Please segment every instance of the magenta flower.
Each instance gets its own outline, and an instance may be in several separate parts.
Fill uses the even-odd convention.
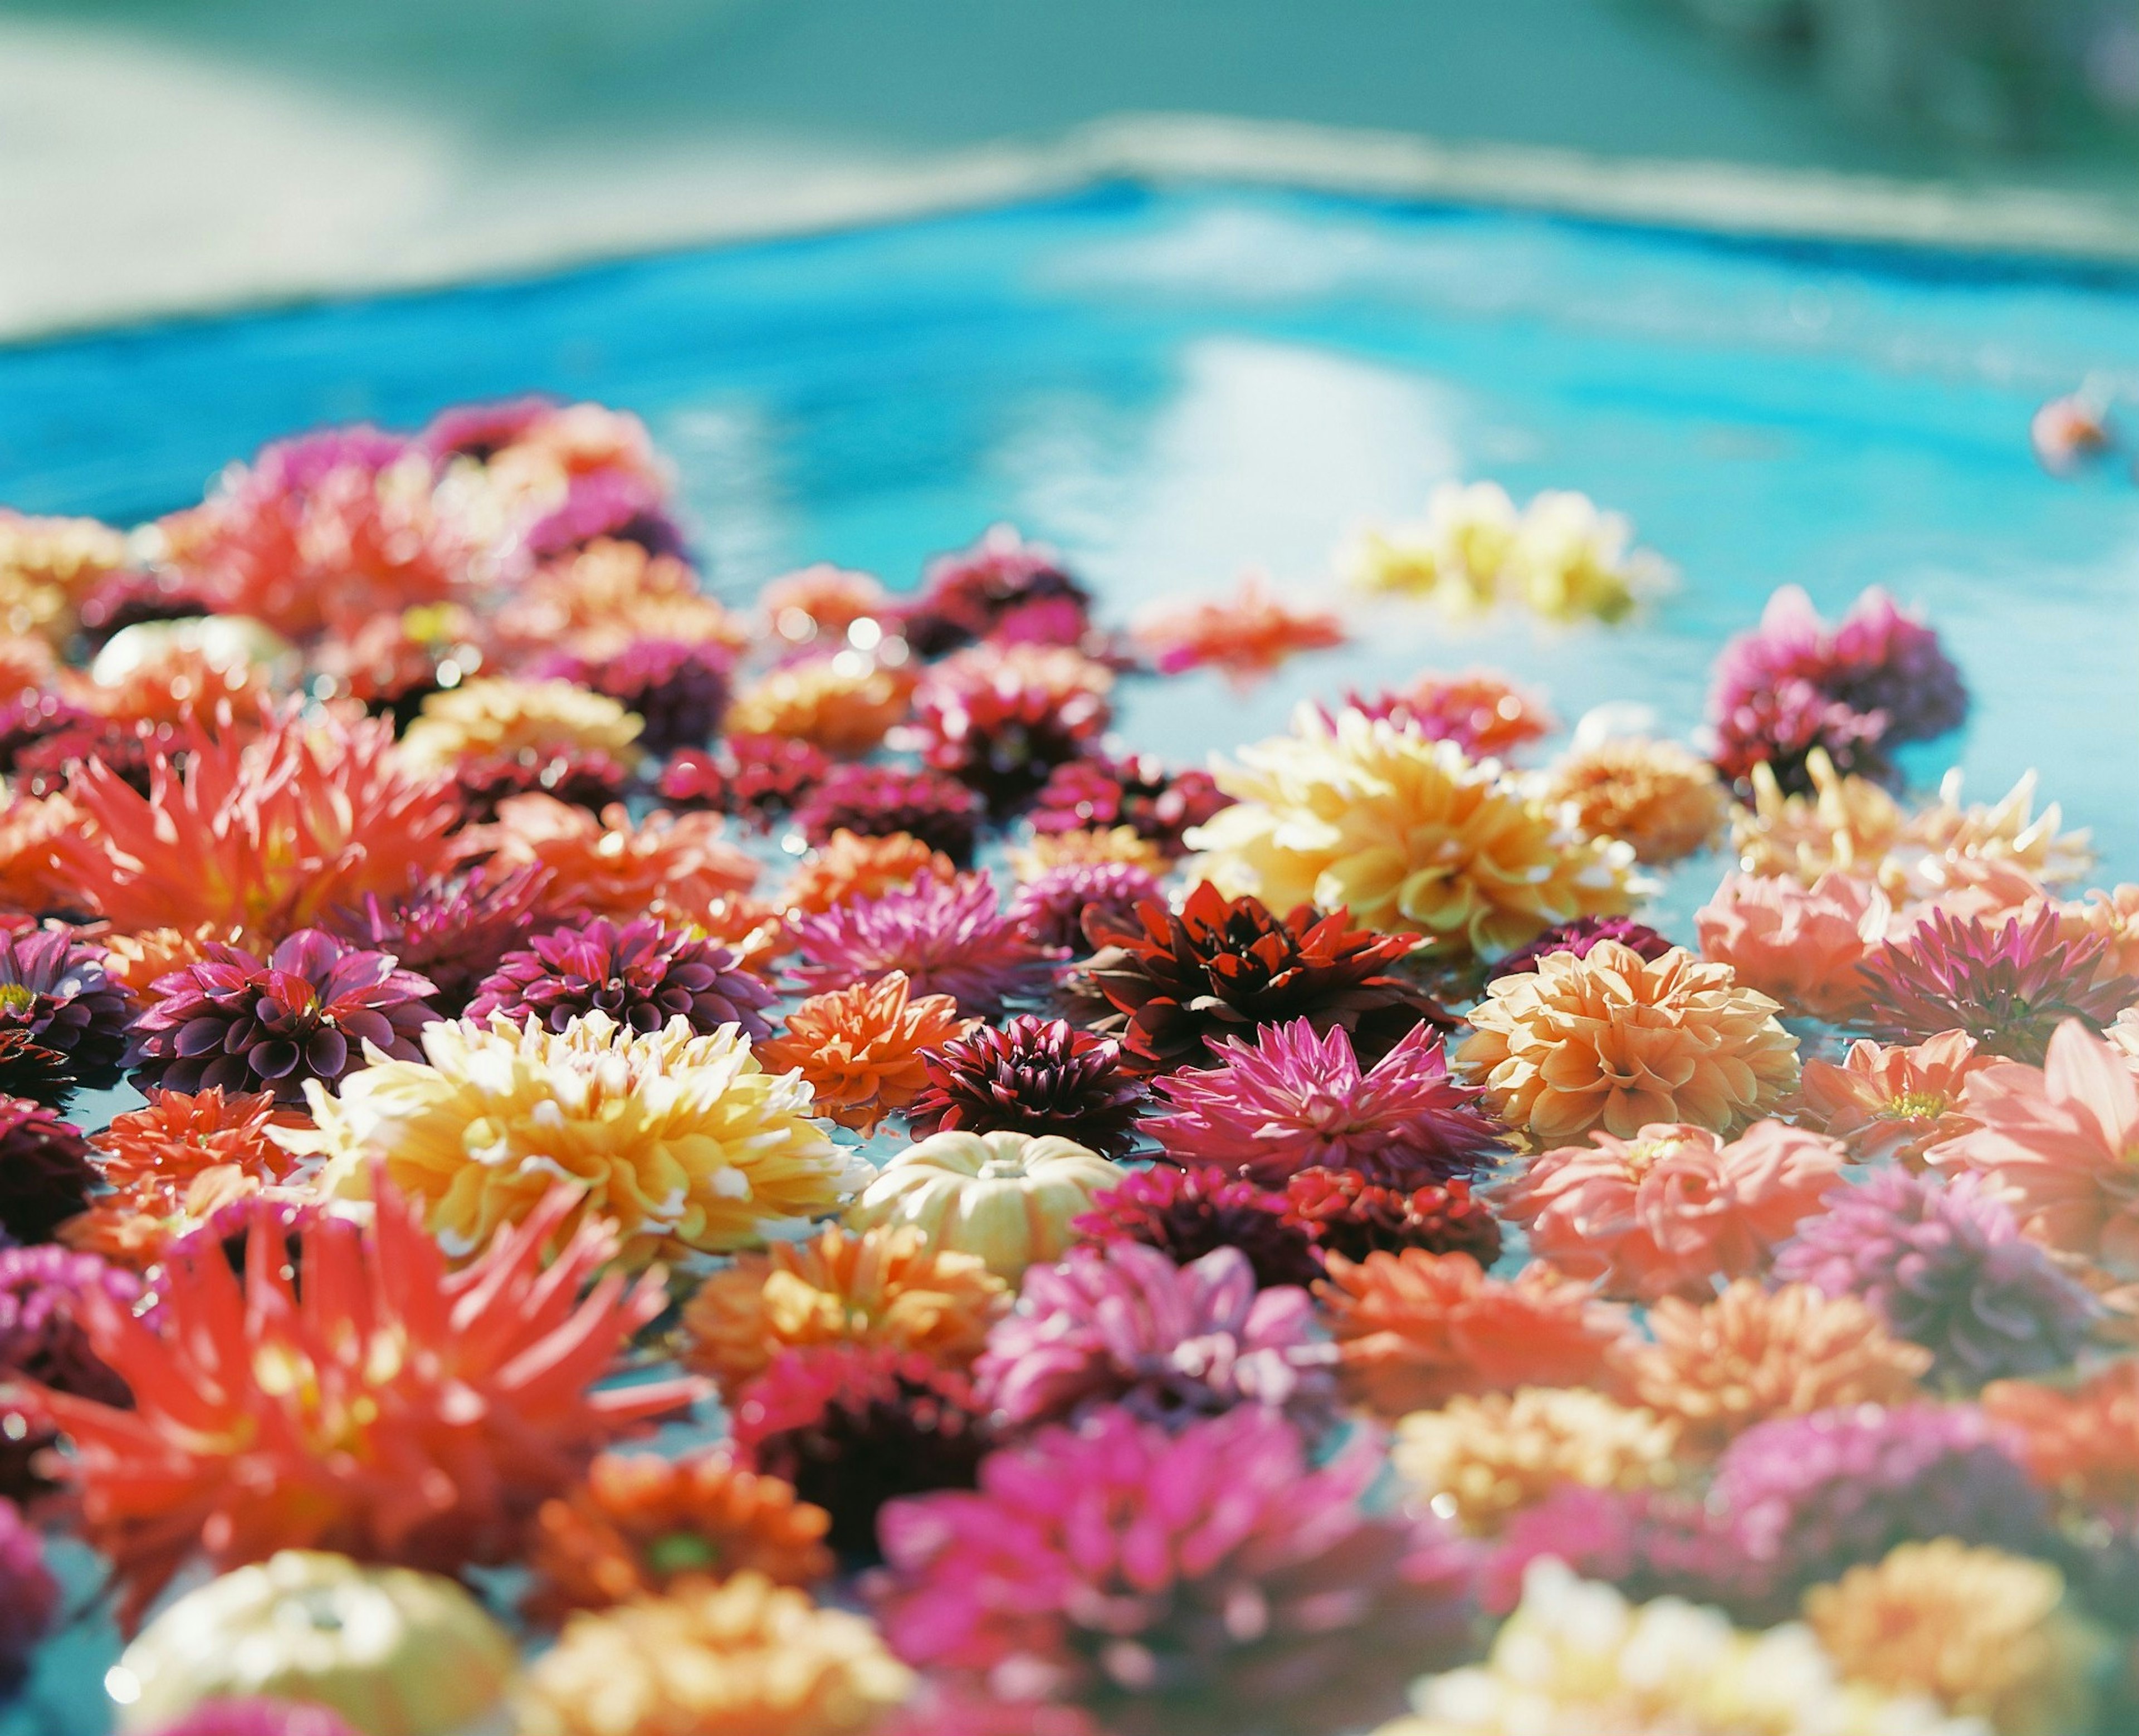
[[[629,470],[606,468],[577,473],[570,481],[566,498],[530,524],[520,539],[527,553],[539,561],[567,555],[599,539],[637,544],[655,555],[680,555],[686,547],[685,537],[669,511],[660,487],[645,477]]]
[[[659,775],[656,790],[663,804],[673,809],[716,809],[761,825],[771,816],[793,808],[831,772],[832,760],[814,744],[793,737],[746,734],[726,737],[712,751],[686,747],[673,755]]]
[[[957,875],[947,882],[925,873],[911,887],[872,899],[848,899],[822,915],[795,917],[791,927],[805,961],[792,974],[813,994],[874,980],[894,970],[908,975],[913,995],[949,995],[968,1016],[997,1015],[1007,1000],[1044,989],[1060,956],[1033,943],[1001,910],[993,879],[981,873]]]
[[[1251,1040],[1218,1039],[1211,1045],[1224,1061],[1216,1069],[1187,1069],[1156,1082],[1174,1113],[1145,1123],[1170,1157],[1182,1164],[1215,1163],[1269,1186],[1282,1186],[1295,1172],[1312,1166],[1351,1169],[1405,1189],[1474,1172],[1499,1157],[1501,1132],[1480,1106],[1477,1094],[1450,1079],[1437,1030],[1416,1025],[1372,1068],[1363,1073],[1349,1034],[1340,1025],[1319,1036],[1304,1019],[1258,1029]]]
[[[955,779],[934,772],[910,772],[881,765],[844,765],[835,766],[795,809],[795,823],[813,844],[824,845],[840,829],[866,837],[903,832],[941,851],[961,867],[972,862],[981,815],[981,802],[973,791]]]
[[[1029,817],[1037,832],[1050,834],[1127,825],[1172,858],[1184,853],[1183,834],[1231,804],[1232,799],[1221,792],[1209,773],[1196,769],[1170,770],[1153,756],[1138,756],[1118,759],[1101,756],[1058,765],[1036,795]]]
[[[421,1059],[414,1034],[438,1015],[423,999],[434,991],[430,980],[399,968],[393,955],[351,948],[323,931],[304,928],[280,942],[267,961],[235,946],[209,942],[201,962],[159,978],[150,986],[154,1001],[135,1024],[127,1059],[138,1084],[190,1092],[213,1086],[236,1091],[272,1090],[284,1103],[301,1103],[306,1079],[332,1084],[363,1064],[365,1043],[396,1059]]]
[[[1609,940],[1627,946],[1647,961],[1654,961],[1672,948],[1672,942],[1657,931],[1628,917],[1583,917],[1548,930],[1532,941],[1490,966],[1487,980],[1535,971],[1538,960],[1554,952],[1568,951],[1583,958],[1600,942]]]
[[[1085,911],[1097,911],[1102,919],[1118,924],[1131,921],[1138,903],[1162,897],[1160,882],[1148,868],[1128,862],[1101,861],[1064,863],[1046,870],[1019,888],[1011,899],[1011,919],[1035,941],[1043,946],[1063,949],[1074,957],[1095,951],[1083,927]]]
[[[336,1713],[322,1705],[264,1698],[213,1699],[202,1703],[176,1723],[159,1726],[155,1736],[357,1736],[357,1733]]]
[[[901,631],[915,653],[925,658],[937,658],[979,638],[998,638],[1008,642],[1075,644],[1086,633],[1092,597],[1065,569],[1058,552],[1045,545],[1025,542],[1014,527],[999,524],[969,548],[929,562],[922,594],[900,612]]]
[[[879,1526],[889,1568],[874,1587],[880,1622],[892,1649],[915,1666],[985,1689],[998,1699],[1066,1702],[1083,1706],[1114,1736],[1319,1736],[1375,1724],[1399,1709],[1409,1679],[1453,1660],[1471,1637],[1470,1558],[1433,1520],[1368,1517],[1357,1504],[1382,1464],[1379,1441],[1363,1435],[1325,1467],[1312,1468],[1300,1433],[1280,1415],[1251,1405],[1172,1432],[1113,1407],[990,1455],[976,1490],[890,1503]]]
[[[501,1011],[519,1024],[532,1014],[549,1031],[562,1032],[574,1018],[598,1009],[634,1032],[662,1029],[672,1018],[683,1017],[702,1035],[732,1023],[753,1042],[771,1034],[762,1011],[777,999],[772,988],[742,967],[733,950],[644,917],[622,925],[598,918],[579,928],[561,928],[532,939],[527,950],[512,951],[480,986],[466,1016],[480,1022]]]
[[[1207,1165],[1183,1168],[1160,1166],[1132,1174],[1119,1186],[1095,1197],[1092,1211],[1076,1219],[1072,1226],[1079,1235],[1100,1245],[1127,1241],[1154,1247],[1178,1265],[1185,1265],[1219,1248],[1236,1248],[1247,1258],[1260,1286],[1311,1284],[1324,1274],[1309,1231],[1290,1213],[1288,1198]]]
[[[925,763],[974,789],[996,815],[1015,812],[1045,785],[1055,768],[1082,757],[1105,728],[1112,716],[1106,693],[1110,672],[1067,648],[984,644],[957,653],[925,673],[914,694],[913,718]]]
[[[1054,1266],[1033,1266],[1025,1274],[1018,1309],[993,1327],[975,1373],[981,1397],[1010,1427],[1024,1428],[1088,1412],[1096,1406],[1118,1404],[1141,1418],[1174,1426],[1246,1403],[1282,1410],[1316,1430],[1326,1425],[1334,1394],[1328,1352],[1314,1341],[1313,1306],[1306,1290],[1286,1285],[1257,1290],[1253,1269],[1241,1249],[1221,1247],[1182,1267],[1140,1242],[1076,1249]]]
[[[1146,1099],[1143,1084],[1121,1070],[1118,1044],[1057,1020],[1028,1015],[1014,1018],[1001,1028],[983,1027],[922,1054],[928,1083],[907,1113],[916,1137],[955,1129],[1060,1135],[1110,1157],[1123,1156],[1135,1145],[1135,1120]]]
[[[80,1318],[84,1296],[99,1289],[130,1313],[146,1313],[149,1304],[140,1278],[95,1256],[51,1245],[0,1249],[0,1381],[27,1381],[120,1407],[132,1403],[126,1383],[95,1355]],[[54,1443],[54,1432],[39,1416],[8,1402],[0,1406],[0,1494],[20,1501],[47,1489],[49,1482],[35,1469],[38,1455]]]
[[[1867,1007],[1857,1021],[1882,1042],[1914,1044],[1955,1029],[1973,1036],[1981,1051],[2040,1066],[2052,1034],[2062,1021],[2077,1017],[2098,1033],[2139,995],[2139,979],[2110,974],[2109,939],[2097,933],[2068,941],[2060,937],[2058,912],[2047,903],[2031,917],[2013,917],[2000,923],[1933,910],[1907,937],[1875,949],[1859,969],[1867,983]]]
[[[530,866],[502,874],[486,868],[427,880],[389,902],[368,894],[361,910],[338,912],[331,921],[341,938],[370,950],[393,954],[403,966],[427,976],[436,985],[432,1001],[443,1016],[457,1017],[507,953],[522,947],[546,920],[541,902],[551,878],[548,869]]]
[[[0,1077],[0,1088],[51,1101],[63,1093],[67,1083],[99,1088],[117,1082],[132,1004],[129,993],[105,976],[105,954],[100,947],[78,942],[66,928],[50,928],[0,938],[0,1034],[18,1033],[32,1040],[27,1048],[57,1059],[42,1079],[37,1067],[13,1070],[18,1078]]]
[[[730,698],[730,655],[724,647],[656,638],[639,638],[598,661],[565,653],[544,659],[531,672],[536,676],[564,678],[615,699],[643,719],[644,726],[636,745],[648,752],[663,756],[678,749],[700,746],[716,732]]]
[[[0,1697],[12,1693],[22,1683],[32,1654],[55,1623],[60,1611],[62,1588],[46,1565],[41,1538],[12,1501],[0,1501]]]

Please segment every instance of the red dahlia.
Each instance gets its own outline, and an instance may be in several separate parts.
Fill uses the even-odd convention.
[[[1014,1018],[1001,1029],[984,1028],[923,1054],[928,1083],[908,1113],[916,1135],[952,1129],[1062,1136],[1109,1156],[1123,1156],[1135,1143],[1134,1121],[1146,1098],[1143,1086],[1121,1071],[1119,1047],[1113,1041],[1077,1029],[1065,1021],[1027,1015]]]

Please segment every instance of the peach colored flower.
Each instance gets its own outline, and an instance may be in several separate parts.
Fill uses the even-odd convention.
[[[1711,764],[1673,741],[1639,738],[1615,738],[1564,758],[1547,771],[1544,787],[1547,800],[1569,804],[1584,833],[1624,840],[1643,863],[1671,863],[1706,848],[1722,834],[1729,809],[1728,793]]]
[[[2082,900],[2059,904],[2061,936],[2075,940],[2088,933],[2101,935],[2110,942],[2110,953],[2102,968],[2105,976],[2139,976],[2139,885],[2123,883],[2110,890],[2097,889],[2088,892]]]
[[[1268,675],[1294,654],[1342,645],[1348,638],[1339,618],[1329,612],[1293,608],[1275,593],[1260,575],[1249,574],[1226,599],[1155,610],[1147,614],[1134,628],[1135,640],[1162,674],[1208,666],[1218,668],[1238,687]]]
[[[1870,1308],[1853,1297],[1829,1298],[1808,1284],[1790,1284],[1769,1292],[1751,1279],[1738,1279],[1704,1306],[1672,1297],[1657,1302],[1647,1317],[1654,1342],[1626,1342],[1614,1358],[1629,1398],[1680,1421],[1689,1449],[1719,1449],[1747,1428],[1771,1418],[1860,1403],[1898,1403],[1914,1395],[1933,1357],[1928,1350],[1892,1338]]]
[[[981,1021],[960,1018],[955,1000],[946,995],[909,999],[910,984],[904,972],[893,971],[878,979],[805,999],[787,1017],[784,1031],[756,1046],[759,1059],[771,1071],[797,1069],[813,1090],[817,1112],[854,1131],[870,1134],[887,1116],[908,1108],[928,1083],[922,1053],[972,1032]]]
[[[1846,1161],[1842,1147],[1821,1135],[1764,1120],[1729,1145],[1703,1128],[1680,1124],[1646,1125],[1632,1141],[1593,1131],[1590,1145],[1548,1151],[1499,1195],[1503,1215],[1529,1228],[1531,1253],[1574,1278],[1595,1281],[1607,1296],[1647,1303],[1670,1294],[1702,1301],[1713,1293],[1715,1279],[1751,1276],[1764,1269],[1774,1247],[1793,1233],[1799,1220],[1819,1209],[1820,1196]]]
[[[2038,1484],[2056,1494],[2088,1505],[2127,1508],[2139,1502],[2139,1360],[2127,1356],[2068,1391],[2019,1379],[1994,1382],[1984,1389],[1980,1401],[1985,1413],[2012,1435],[2023,1463]]]
[[[12,634],[38,633],[56,643],[63,643],[76,625],[76,607],[97,580],[127,565],[130,553],[125,533],[94,520],[29,516],[0,507],[0,628]]]
[[[411,763],[429,772],[443,772],[468,758],[570,751],[603,753],[629,764],[644,721],[614,699],[565,680],[484,677],[428,694],[402,737],[402,750]]]
[[[1869,1040],[1854,1042],[1841,1064],[1809,1060],[1803,1068],[1798,1108],[1800,1122],[1840,1142],[1853,1160],[1867,1163],[1893,1160],[1920,1170],[1928,1149],[1977,1125],[1960,1108],[1965,1080],[1994,1062],[1978,1054],[1975,1040],[1963,1032],[1942,1033],[1912,1047],[1887,1047]]]
[[[781,666],[737,693],[723,726],[728,735],[781,735],[806,740],[834,756],[859,756],[879,746],[888,731],[907,716],[916,678],[909,669],[878,663],[852,649]]]
[[[840,569],[830,563],[818,563],[770,581],[759,594],[759,607],[780,641],[795,647],[844,639],[856,620],[882,619],[893,608],[893,600],[880,581],[869,573]]]
[[[2053,1034],[2043,1068],[2003,1061],[1974,1072],[1965,1081],[1961,1109],[1977,1125],[1928,1151],[1930,1162],[1980,1172],[2004,1195],[2026,1234],[2056,1249],[2094,1259],[2122,1278],[2139,1276],[2139,1082],[2118,1048],[2068,1020]]]
[[[1158,844],[1127,825],[1105,829],[1087,829],[1035,835],[1027,844],[1011,849],[1010,860],[1014,874],[1021,883],[1032,881],[1055,868],[1070,864],[1122,863],[1144,868],[1162,878],[1169,867]]]
[[[864,836],[841,827],[798,868],[785,888],[784,904],[789,909],[819,914],[855,897],[875,897],[888,891],[909,887],[923,873],[931,873],[947,883],[957,872],[949,858],[907,833],[895,832],[880,836]]]
[[[654,555],[639,544],[598,538],[567,559],[539,570],[497,615],[497,636],[507,648],[532,653],[563,648],[595,660],[636,638],[668,638],[693,643],[716,643],[739,649],[749,642],[746,622],[701,592],[688,565],[673,555]]]
[[[499,804],[497,824],[468,829],[456,842],[462,856],[492,852],[501,868],[538,864],[551,871],[551,897],[619,921],[649,914],[688,924],[702,922],[729,895],[747,891],[758,873],[756,862],[723,838],[724,823],[717,814],[653,811],[635,824],[622,804],[612,804],[599,817],[541,793],[510,798]]]
[[[237,946],[263,958],[272,951],[274,941],[258,932],[237,926],[203,923],[187,931],[168,927],[152,928],[130,934],[115,933],[102,937],[107,953],[107,976],[142,997],[157,978],[203,961],[208,956],[205,946],[213,942]]]
[[[1535,971],[1498,978],[1469,1017],[1475,1030],[1452,1054],[1456,1070],[1481,1088],[1501,1119],[1548,1145],[1565,1143],[1596,1127],[1626,1138],[1652,1122],[1683,1122],[1726,1134],[1768,1113],[1797,1083],[1796,1039],[1776,1021],[1777,1003],[1738,984],[1730,966],[1698,961],[1683,948],[1672,948],[1652,962],[1616,941],[1602,941],[1581,958],[1566,951],[1543,956]]]
[[[1846,1020],[1863,1004],[1865,986],[1857,968],[1885,936],[1892,917],[1887,897],[1869,881],[1829,872],[1809,888],[1789,878],[1731,874],[1696,917],[1696,932],[1705,956],[1732,967],[1741,983],[1773,998],[1794,1012],[1833,1021]]]
[[[1377,1251],[1357,1264],[1334,1254],[1327,1257],[1328,1278],[1314,1288],[1329,1314],[1346,1382],[1358,1400],[1389,1418],[1433,1407],[1457,1395],[1511,1391],[1525,1386],[1557,1386],[1593,1385],[1610,1347],[1625,1331],[1623,1318],[1588,1290],[1541,1265],[1531,1265],[1511,1282],[1490,1279],[1475,1259],[1464,1254],[1438,1254],[1413,1247],[1396,1254]]]

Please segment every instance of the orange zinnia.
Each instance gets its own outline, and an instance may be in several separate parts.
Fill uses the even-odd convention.
[[[960,1018],[955,1000],[944,995],[910,998],[909,979],[896,970],[874,980],[806,998],[788,1015],[784,1032],[756,1045],[756,1054],[768,1071],[799,1069],[813,1090],[816,1112],[864,1135],[873,1132],[886,1116],[908,1108],[928,1083],[922,1052],[969,1033],[979,1021]]]

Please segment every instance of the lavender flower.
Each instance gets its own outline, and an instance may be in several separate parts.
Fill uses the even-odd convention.
[[[575,1016],[599,1009],[634,1032],[661,1029],[671,1018],[683,1017],[702,1035],[732,1023],[755,1043],[771,1034],[762,1011],[777,998],[771,987],[744,969],[733,950],[643,917],[620,926],[597,918],[581,928],[562,928],[534,939],[527,950],[510,952],[480,987],[467,1015],[479,1021],[501,1011],[518,1024],[532,1014],[550,1030],[561,1033]]]
[[[132,1002],[127,991],[108,979],[103,949],[76,941],[65,928],[50,928],[10,936],[0,941],[0,1032],[18,1031],[34,1039],[36,1049],[59,1057],[66,1078],[94,1089],[116,1083]],[[25,1078],[20,1094],[46,1098],[55,1093],[35,1088],[39,1081]]]
[[[1010,905],[1012,922],[1041,946],[1063,949],[1074,957],[1093,951],[1084,927],[1084,913],[1089,909],[1117,925],[1131,921],[1138,903],[1162,897],[1161,882],[1148,869],[1133,863],[1109,861],[1064,863],[1047,869],[1017,889]]]
[[[805,962],[793,972],[811,994],[844,988],[900,970],[908,976],[913,995],[949,995],[967,1015],[994,1016],[1013,997],[1040,990],[1052,975],[1055,955],[1030,941],[1001,911],[991,877],[984,873],[957,875],[947,882],[924,873],[911,888],[872,899],[848,899],[822,915],[794,917],[791,927]]]

